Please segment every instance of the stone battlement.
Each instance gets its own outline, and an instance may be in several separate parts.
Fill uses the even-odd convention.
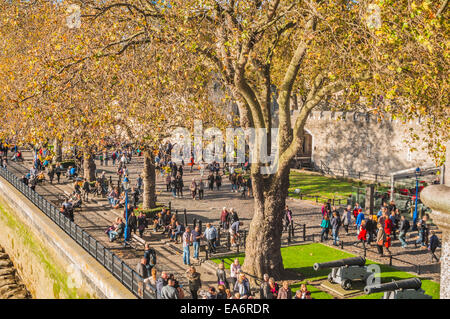
[[[388,122],[393,123],[402,123],[401,119],[395,118],[389,114],[385,114],[383,117],[378,115],[371,114],[366,112],[355,112],[351,111],[347,112],[343,111],[335,111],[337,112],[329,111],[312,111],[308,119],[309,120],[311,119],[323,121],[338,120],[352,122],[364,122],[371,123],[369,122],[378,123]],[[420,124],[424,120],[420,117],[416,118],[418,119],[408,121],[407,124]],[[294,118],[296,114],[294,110]]]

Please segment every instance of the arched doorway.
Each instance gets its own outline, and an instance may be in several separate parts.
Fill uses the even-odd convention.
[[[312,169],[312,159],[313,141],[313,137],[309,131],[305,130],[303,135],[301,148],[294,158],[292,167],[295,168],[299,168]]]

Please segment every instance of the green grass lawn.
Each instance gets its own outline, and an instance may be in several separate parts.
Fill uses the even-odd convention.
[[[284,262],[284,268],[301,273],[306,278],[302,283],[308,281],[312,281],[326,278],[330,270],[326,269],[315,271],[313,269],[313,264],[317,262],[326,262],[343,258],[354,257],[354,255],[317,243],[300,245],[281,248],[282,257]],[[396,280],[417,277],[411,274],[406,273],[384,265],[380,265],[381,271],[381,282],[389,282],[393,279]],[[430,295],[435,299],[439,299],[439,284],[429,280],[422,280],[422,287],[428,295]],[[308,288],[311,292],[313,298],[318,299],[331,299],[333,297],[327,293],[319,290],[312,286],[308,285]],[[229,269],[229,266],[237,256],[242,264],[244,260],[244,254],[238,255],[232,255],[224,259],[226,268]],[[375,293],[377,294],[365,295],[354,298],[363,299],[380,299],[383,293]],[[290,286],[294,294],[299,288],[301,283]],[[220,259],[211,259],[216,263],[220,263]],[[373,264],[373,261],[367,260],[367,264]]]
[[[315,195],[319,195],[320,197],[342,199],[346,199],[352,192],[352,186],[357,186],[361,183],[341,179],[337,179],[320,175],[315,175],[306,173],[294,172],[290,172],[290,179],[289,196],[296,198],[300,197],[293,191],[298,188],[300,188],[302,194]]]

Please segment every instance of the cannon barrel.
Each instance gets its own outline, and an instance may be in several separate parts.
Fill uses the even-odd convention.
[[[361,257],[354,257],[350,258],[347,258],[333,261],[329,262],[319,263],[315,263],[313,267],[315,271],[322,269],[329,268],[339,267],[348,266],[364,266],[366,261],[365,258]]]
[[[370,294],[380,292],[392,291],[400,289],[413,289],[417,290],[417,289],[421,288],[421,280],[418,278],[411,278],[407,279],[396,281],[391,282],[378,285],[373,285],[367,286],[363,289],[366,294]]]

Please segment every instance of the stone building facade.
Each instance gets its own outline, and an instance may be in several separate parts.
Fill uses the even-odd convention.
[[[434,166],[433,161],[422,148],[423,141],[411,142],[410,129],[414,130],[421,137],[420,119],[403,124],[400,120],[389,118],[381,119],[367,113],[347,112],[313,111],[305,124],[305,142],[301,156],[310,156],[313,165],[317,167],[324,165],[334,170],[338,170],[367,172],[373,174],[388,175],[392,172],[417,167]],[[411,147],[415,147],[418,151],[410,151]],[[295,110],[292,117],[293,123],[295,120]]]

